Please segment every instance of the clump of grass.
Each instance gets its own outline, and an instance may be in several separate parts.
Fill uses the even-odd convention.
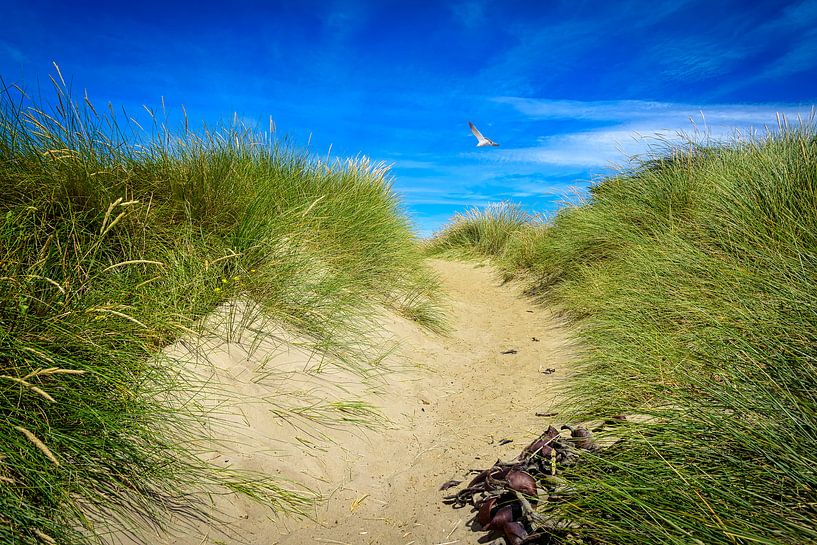
[[[574,417],[590,419],[622,414],[639,414],[646,422],[626,422],[610,433],[622,440],[596,455],[587,455],[571,477],[574,496],[553,508],[553,514],[578,524],[585,539],[595,543],[791,543],[809,543],[817,540],[817,472],[817,283],[817,142],[812,125],[805,125],[760,137],[708,147],[691,145],[672,151],[595,185],[585,205],[563,208],[548,226],[510,239],[501,254],[503,267],[527,273],[532,291],[565,308],[574,318],[586,351],[570,386],[570,404]]]
[[[427,243],[426,250],[430,255],[457,255],[467,257],[494,257],[500,255],[509,240],[518,232],[523,231],[538,220],[513,203],[502,202],[488,206],[483,209],[473,208],[454,216],[448,224]]]
[[[393,306],[435,328],[434,280],[426,274],[406,218],[401,215],[386,170],[363,159],[331,163],[315,160],[237,124],[198,134],[185,129],[175,134],[157,120],[149,134],[110,110],[104,113],[86,97],[76,101],[57,73],[53,106],[36,104],[17,87],[5,87],[0,100],[0,419],[0,540],[4,543],[90,543],[98,521],[126,530],[138,519],[161,525],[169,514],[205,517],[192,492],[214,486],[244,493],[278,510],[302,511],[311,500],[306,491],[263,475],[218,471],[198,459],[185,441],[200,415],[160,400],[199,388],[159,355],[168,343],[199,328],[202,318],[229,299],[241,298],[262,306],[266,315],[295,329],[362,375],[377,358],[363,354],[371,318],[382,305]],[[331,409],[338,409],[338,419],[359,420],[365,407],[321,407],[320,419],[331,420]]]

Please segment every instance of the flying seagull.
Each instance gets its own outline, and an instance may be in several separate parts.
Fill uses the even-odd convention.
[[[499,144],[483,136],[470,120],[468,123],[471,131],[478,140],[477,147],[490,146],[496,147],[500,145]]]

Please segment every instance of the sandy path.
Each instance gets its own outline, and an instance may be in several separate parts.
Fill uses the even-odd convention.
[[[229,537],[203,527],[175,538],[157,536],[157,542],[193,544],[241,543],[293,545],[310,543],[407,545],[464,544],[476,543],[479,536],[467,527],[472,515],[468,509],[455,510],[441,502],[440,484],[451,479],[462,479],[467,469],[489,467],[497,458],[511,459],[553,419],[535,416],[535,412],[550,412],[554,406],[556,388],[567,374],[571,350],[564,325],[547,310],[533,305],[513,286],[502,286],[490,269],[460,262],[432,261],[449,299],[452,330],[445,338],[420,330],[414,324],[396,316],[384,317],[384,326],[401,345],[390,361],[404,363],[404,370],[389,377],[388,384],[355,393],[381,406],[392,423],[385,429],[364,432],[334,431],[329,434],[335,443],[327,447],[315,445],[311,456],[297,456],[269,445],[284,435],[291,439],[292,430],[269,424],[269,411],[259,406],[255,416],[245,407],[231,427],[237,447],[213,454],[236,466],[275,472],[304,482],[328,498],[314,514],[314,520],[270,519],[267,513],[244,499],[217,506],[236,521]],[[222,361],[232,378],[254,368],[250,359],[231,356]],[[253,431],[248,434],[234,428],[243,422]],[[513,443],[498,445],[501,439],[512,439]],[[552,375],[541,372],[548,368],[557,369]],[[514,348],[516,354],[500,354]]]

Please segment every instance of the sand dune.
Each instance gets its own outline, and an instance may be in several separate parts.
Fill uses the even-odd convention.
[[[261,342],[244,339],[198,348],[207,352],[206,365],[197,363],[194,371],[209,382],[204,402],[212,411],[211,432],[220,442],[207,448],[206,458],[227,467],[257,470],[300,482],[325,499],[309,518],[276,517],[247,499],[221,495],[212,497],[212,510],[231,523],[226,532],[201,525],[155,535],[155,543],[198,545],[206,543],[299,544],[401,544],[477,543],[467,524],[473,514],[441,504],[440,484],[451,479],[462,479],[468,468],[487,467],[498,457],[511,458],[552,420],[536,416],[535,412],[551,412],[558,397],[557,386],[567,376],[572,349],[563,323],[548,311],[530,304],[513,285],[502,286],[490,269],[464,263],[433,260],[449,299],[452,330],[447,336],[434,335],[391,313],[380,317],[385,334],[378,347],[395,346],[382,365],[393,372],[362,381],[359,376],[325,362],[286,331],[266,331]],[[389,423],[372,429],[327,428],[303,418],[288,423],[271,412],[277,406],[290,406],[293,399],[304,405],[323,399],[338,402],[355,399],[378,406]],[[172,347],[174,357],[192,360],[190,346],[182,344]],[[541,372],[548,368],[557,369],[552,375]],[[501,439],[510,439],[514,442],[499,446]]]

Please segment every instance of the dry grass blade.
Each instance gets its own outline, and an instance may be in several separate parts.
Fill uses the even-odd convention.
[[[31,347],[22,347],[21,350],[31,353],[44,360],[50,363],[53,363],[53,359],[49,356],[38,350]],[[30,374],[23,378],[26,379],[33,375]]]
[[[84,100],[85,102],[97,118],[99,114],[97,112],[90,100],[86,88],[84,96]]]
[[[45,376],[61,374],[74,375],[79,375],[87,373],[83,370],[59,368],[57,367],[51,367],[53,368],[39,369],[31,372],[24,377],[23,376],[23,380],[27,380],[33,377],[38,376]]]
[[[49,394],[38,387],[30,383],[23,379],[6,375],[0,375],[0,379],[7,379],[19,384],[24,387],[36,393],[51,402],[56,402]]]
[[[39,538],[45,542],[51,545],[57,545],[58,542],[52,537],[38,529],[33,529],[32,532]]]
[[[153,260],[141,259],[134,260],[129,260],[120,262],[113,265],[109,266],[102,270],[102,272],[106,272],[117,268],[134,264],[151,264],[163,267],[166,265],[162,262]]]
[[[322,195],[319,197],[311,203],[307,209],[301,214],[301,217],[306,217],[309,213],[320,201],[324,199],[325,195]]]
[[[217,264],[226,260],[235,259],[242,257],[242,253],[237,253],[230,249],[228,255],[217,258],[212,261],[205,260],[204,263],[205,269],[208,269]]]
[[[38,438],[32,432],[25,428],[21,426],[15,426],[15,430],[16,429],[25,435],[28,440],[30,441],[55,465],[59,466],[60,464],[58,460],[55,456],[42,441]]]
[[[66,293],[65,289],[57,282],[50,278],[34,274],[30,274],[25,278],[42,280],[52,285],[58,289],[64,296]]]
[[[127,211],[123,211],[118,214],[107,226],[103,223],[100,234],[104,236],[106,234],[117,224],[121,221],[121,219],[127,215]]]
[[[143,328],[148,329],[148,326],[136,319],[122,312],[111,309],[95,307],[86,310],[86,312],[95,312],[111,314],[125,319],[142,327]]]
[[[123,198],[121,197],[109,204],[108,208],[105,213],[103,219],[102,223],[100,227],[100,234],[104,233],[106,229],[105,228],[108,222],[108,220],[113,210],[118,204],[122,202]]]
[[[56,62],[52,62],[53,65],[62,83],[63,88],[67,87],[66,86],[66,83],[64,79],[60,69],[57,63]]]

